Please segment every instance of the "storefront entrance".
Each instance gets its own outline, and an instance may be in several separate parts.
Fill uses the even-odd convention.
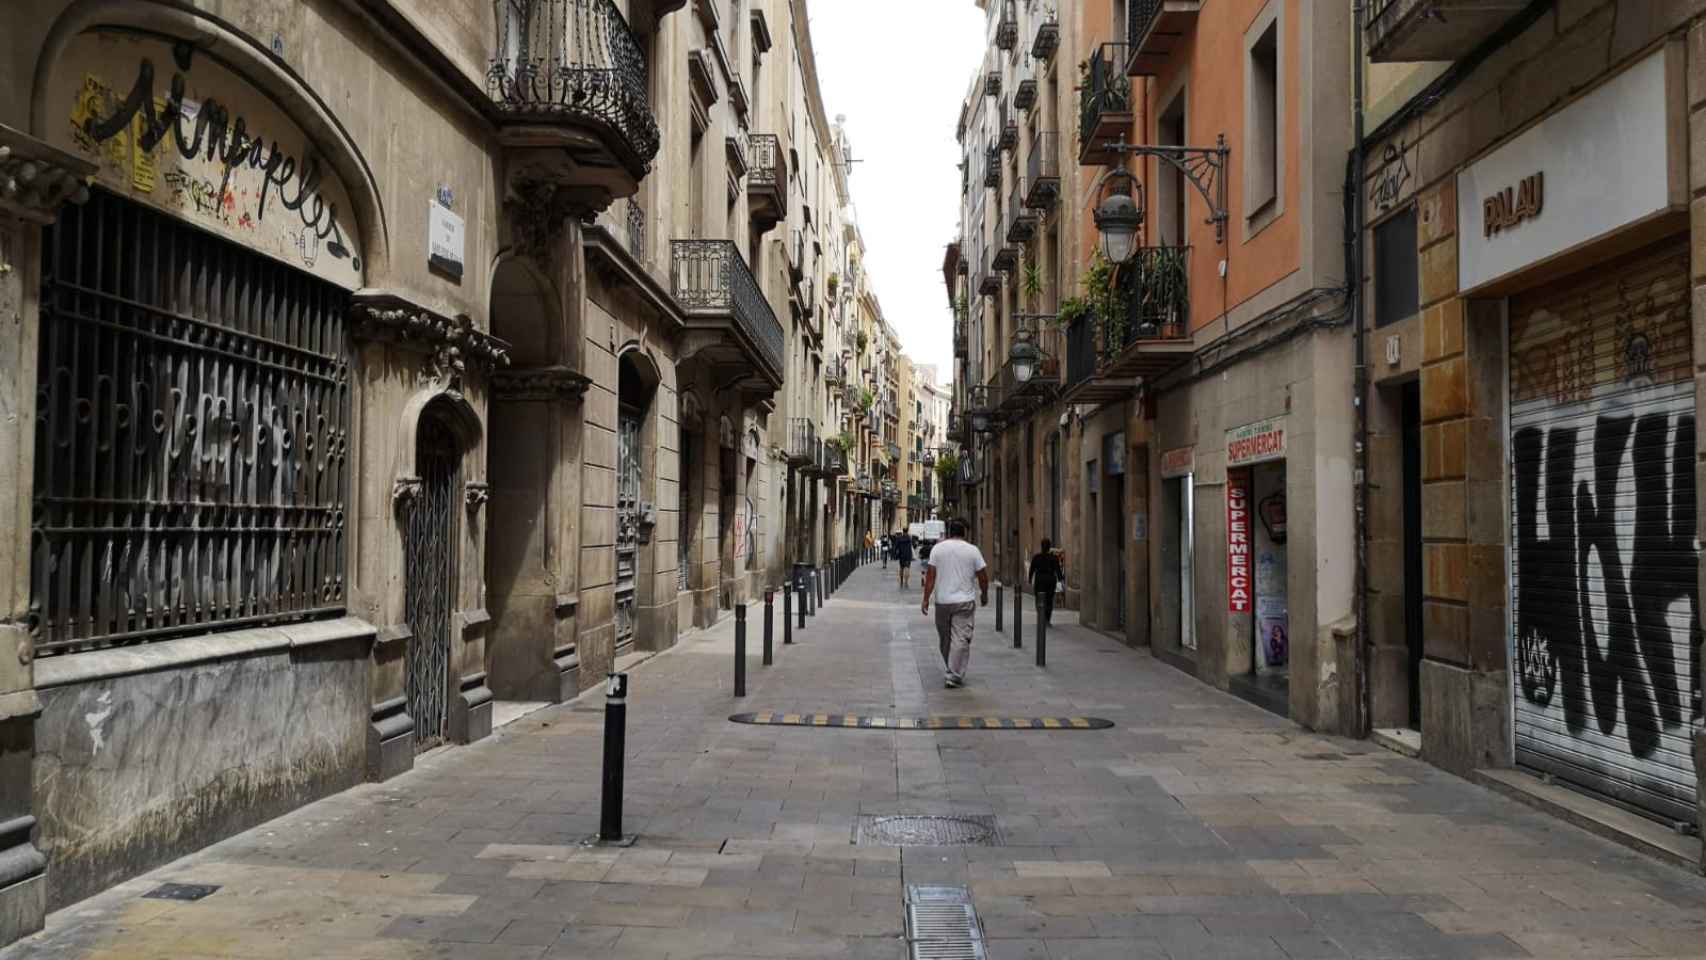
[[[1513,652],[1515,750],[1517,762],[1668,821],[1693,822],[1697,815],[1691,734],[1700,721],[1700,672],[1693,643],[1700,633],[1695,540],[1695,386],[1692,374],[1688,247],[1670,240],[1631,257],[1552,283],[1510,301],[1510,384]]]

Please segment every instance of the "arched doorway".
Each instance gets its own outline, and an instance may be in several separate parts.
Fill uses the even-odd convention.
[[[407,654],[405,688],[409,713],[414,718],[417,750],[425,750],[445,740],[449,723],[451,626],[457,576],[457,505],[460,499],[462,445],[452,425],[447,401],[430,402],[419,419],[415,444],[415,478],[420,486],[406,505],[404,524],[405,616],[412,635]]]
[[[638,350],[623,352],[619,364],[616,476],[616,519],[614,615],[616,654],[625,653],[634,643],[639,610],[645,598],[640,596],[641,547],[650,540],[650,528],[655,521],[647,491],[647,452],[656,446],[646,442],[649,415],[658,382],[655,365]],[[663,646],[662,638],[652,638],[654,646]]]

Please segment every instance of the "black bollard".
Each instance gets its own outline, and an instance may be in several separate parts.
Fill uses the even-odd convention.
[[[622,826],[624,776],[626,695],[628,688],[628,676],[624,673],[612,673],[608,674],[603,756],[601,816],[599,839],[605,842],[619,842],[623,840]]]
[[[1041,667],[1046,666],[1046,645],[1047,621],[1040,607],[1037,612],[1036,641],[1036,666]]]
[[[805,576],[802,570],[796,570],[795,594],[798,622],[797,626],[799,630],[804,631],[806,625],[807,609],[807,595],[805,591]]]
[[[1016,650],[1022,648],[1022,630],[1021,626],[1022,616],[1022,603],[1023,591],[1016,584],[1013,596],[1013,645]]]
[[[827,571],[820,568],[813,571],[817,581],[818,599],[819,606],[822,606],[827,600]]]
[[[774,607],[774,592],[773,588],[766,588],[765,593],[765,616],[763,632],[763,665],[768,666],[773,664]]]
[[[793,593],[789,579],[785,577],[782,586],[784,604],[783,615],[783,645],[792,645],[793,622],[792,611]]]
[[[995,606],[995,631],[999,633],[1003,632],[1003,611],[1004,607],[1003,596],[1003,585],[998,581],[995,586],[996,597]]]
[[[735,603],[734,611],[735,617],[735,662],[734,693],[735,697],[744,697],[746,684],[746,655],[747,651],[746,634],[746,603]]]

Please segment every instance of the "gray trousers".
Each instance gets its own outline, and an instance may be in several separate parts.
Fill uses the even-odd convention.
[[[976,606],[975,602],[960,603],[936,603],[935,617],[946,678],[962,681],[969,661]]]

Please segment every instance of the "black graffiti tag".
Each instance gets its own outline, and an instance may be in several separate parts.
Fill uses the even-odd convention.
[[[1593,477],[1576,480],[1576,465],[1583,438],[1576,427],[1523,428],[1513,438],[1517,555],[1517,667],[1524,698],[1543,706],[1560,694],[1567,730],[1580,734],[1592,720],[1603,734],[1611,735],[1621,718],[1632,755],[1645,758],[1658,749],[1660,730],[1682,724],[1686,708],[1667,610],[1680,599],[1689,602],[1692,683],[1700,683],[1697,640],[1700,630],[1695,534],[1694,419],[1692,415],[1599,416],[1591,432]],[[1634,502],[1632,556],[1621,556],[1618,507]],[[1590,561],[1597,559],[1603,577],[1599,587],[1589,581]],[[1632,472],[1624,474],[1625,460],[1633,461]],[[1540,531],[1542,505],[1546,536]]]
[[[262,172],[255,220],[263,221],[270,201],[275,195],[282,207],[295,213],[334,258],[351,260],[353,268],[360,270],[360,262],[346,242],[338,223],[338,205],[325,199],[320,188],[324,176],[319,159],[311,155],[300,163],[277,143],[249,133],[246,119],[210,97],[188,118],[184,109],[189,54],[179,53],[180,70],[173,75],[162,109],[157,109],[153,61],[142,58],[131,91],[108,118],[89,118],[84,131],[96,143],[104,143],[131,127],[138,115],[143,119],[137,145],[146,152],[154,149],[169,135],[181,157],[189,160],[200,156],[220,162],[223,174],[217,198],[225,196],[234,173],[244,168]]]

